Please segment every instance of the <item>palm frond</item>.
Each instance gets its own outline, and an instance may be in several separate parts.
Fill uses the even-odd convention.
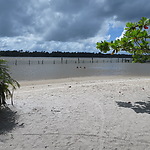
[[[0,108],[1,106],[6,104],[6,99],[11,98],[12,98],[13,94],[13,91],[16,90],[17,87],[20,87],[20,84],[10,76],[9,71],[9,69],[7,65],[6,66],[6,61],[1,59],[0,60]],[[10,88],[11,86],[12,90],[11,92]]]

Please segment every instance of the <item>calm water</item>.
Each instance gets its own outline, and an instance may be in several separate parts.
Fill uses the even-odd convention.
[[[150,63],[145,64],[135,63],[137,64],[131,63],[131,59],[129,63],[122,62],[122,59],[114,59],[94,58],[95,59],[89,58],[49,58],[42,58],[22,57],[24,58],[18,57],[17,58],[11,57],[1,57],[8,61],[8,64],[10,68],[10,71],[12,75],[15,79],[19,81],[24,80],[30,80],[51,79],[55,79],[73,77],[95,76],[114,76],[118,75],[127,76],[150,76]]]

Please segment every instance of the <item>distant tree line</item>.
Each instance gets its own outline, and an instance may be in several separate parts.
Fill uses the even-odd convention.
[[[11,57],[91,57],[89,58],[93,57],[106,58],[129,58],[133,57],[131,55],[121,54],[109,55],[111,54],[103,54],[99,52],[100,53],[95,53],[79,52],[66,52],[54,51],[50,53],[49,52],[41,51],[43,52],[33,51],[34,52],[19,50],[20,51],[14,50],[12,51],[8,50],[6,51],[0,51],[0,56]]]

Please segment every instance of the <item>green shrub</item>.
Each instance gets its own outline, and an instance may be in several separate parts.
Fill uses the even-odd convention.
[[[0,109],[2,106],[6,106],[6,99],[11,98],[11,103],[13,104],[12,98],[13,96],[13,91],[18,87],[20,87],[19,83],[10,76],[8,66],[6,65],[6,61],[1,59],[0,60]]]

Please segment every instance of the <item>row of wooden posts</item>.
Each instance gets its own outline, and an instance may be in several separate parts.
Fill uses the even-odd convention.
[[[128,63],[132,61],[132,60],[128,58],[129,59],[123,58],[120,58],[116,59],[116,62],[120,63],[119,62],[125,63],[124,62],[126,63],[127,61]],[[104,63],[108,62],[111,63],[115,62],[113,60],[113,58],[108,59],[110,60],[104,60],[104,59],[101,61],[100,62]],[[65,60],[62,58],[61,57],[60,63],[63,64],[68,64],[68,60],[67,59]],[[74,61],[74,63],[85,63],[85,60],[83,60],[79,58],[78,57],[77,61]],[[99,63],[99,61],[97,60],[94,61],[94,59],[92,57],[91,60],[88,62],[93,63]],[[38,59],[37,64],[44,64],[44,60],[39,60]],[[14,64],[17,65],[18,65],[19,61],[18,63],[18,60],[15,60]],[[29,66],[32,62],[30,59],[28,62]],[[52,62],[53,64],[57,64],[55,63],[58,61],[54,60]]]

